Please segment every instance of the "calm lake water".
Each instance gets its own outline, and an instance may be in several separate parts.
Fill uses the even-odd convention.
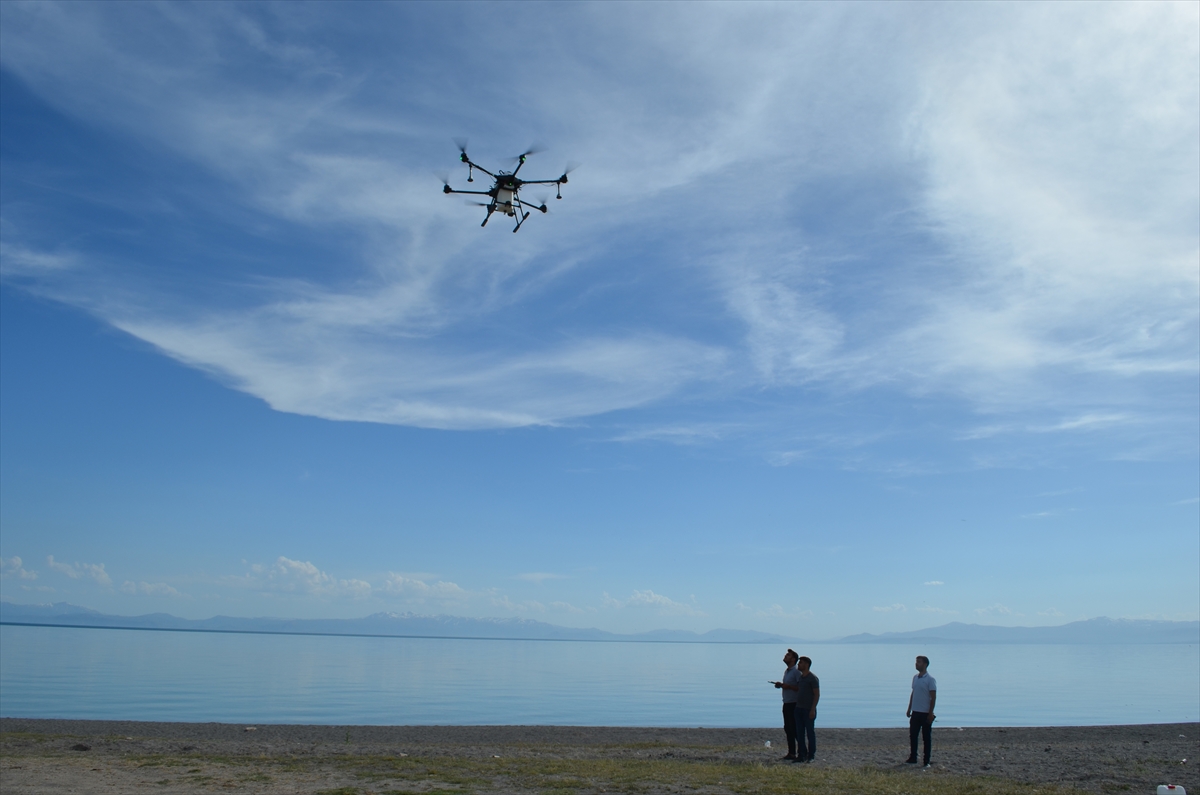
[[[509,724],[745,727],[772,726],[778,722],[780,696],[767,682],[781,676],[783,645],[617,643],[253,635],[10,626],[0,626],[0,716],[22,717],[329,724]],[[915,654],[928,653],[939,686],[938,713],[941,726],[1018,726],[1190,722],[1200,720],[1200,647],[1193,645],[1080,646],[956,645],[931,646],[810,644],[803,647],[821,681],[820,727],[883,727],[903,725]]]

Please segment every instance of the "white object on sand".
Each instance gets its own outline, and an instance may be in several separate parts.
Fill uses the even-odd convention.
[[[771,742],[772,741],[768,740],[764,742],[764,747],[769,748],[771,747]]]
[[[1186,795],[1186,789],[1181,785],[1159,785],[1157,788],[1157,795]]]

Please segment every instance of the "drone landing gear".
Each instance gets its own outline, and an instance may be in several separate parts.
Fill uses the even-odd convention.
[[[523,215],[513,230],[513,233],[516,233],[527,218],[529,217],[530,213],[526,210]]]
[[[485,227],[492,214],[492,210],[489,210],[482,223],[481,222],[481,227]]]

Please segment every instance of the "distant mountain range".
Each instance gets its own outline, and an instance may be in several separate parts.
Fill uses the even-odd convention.
[[[839,639],[841,643],[941,644],[952,643],[1063,644],[1200,644],[1200,621],[1166,621],[1135,619],[1114,619],[1100,617],[1056,626],[1032,627],[1005,627],[955,622],[932,628],[906,632],[894,632],[875,635],[865,633]]]
[[[521,618],[470,618],[454,616],[383,612],[356,619],[299,619],[216,617],[200,620],[186,619],[163,613],[119,617],[63,602],[45,605],[26,605],[3,601],[0,605],[0,624],[15,624],[174,631],[455,638],[700,643],[800,643],[796,638],[750,630],[717,629],[704,633],[664,629],[634,634],[619,634],[596,629],[572,628]],[[904,632],[855,635],[823,642],[855,644],[868,643],[901,644],[990,643],[1017,644],[1200,644],[1200,621],[1164,621],[1100,618],[1049,627],[1003,627],[956,622],[933,628]]]
[[[786,643],[786,639],[779,635],[749,630],[716,629],[702,634],[688,631],[658,630],[635,634],[618,634],[596,629],[570,628],[522,618],[471,618],[454,616],[383,612],[356,619],[300,619],[217,617],[200,620],[186,619],[163,613],[134,616],[115,616],[63,602],[46,605],[23,605],[2,600],[0,604],[0,623],[157,630],[292,634],[478,638],[552,640],[732,643]]]

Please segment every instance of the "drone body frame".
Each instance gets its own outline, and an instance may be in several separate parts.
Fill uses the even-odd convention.
[[[568,182],[569,167],[558,179],[544,180],[524,180],[517,176],[529,156],[539,150],[530,149],[516,158],[517,166],[511,173],[500,170],[493,172],[472,161],[467,154],[465,142],[458,144],[460,152],[460,161],[468,166],[468,182],[473,182],[473,171],[478,170],[494,179],[492,189],[485,191],[463,190],[453,189],[444,178],[443,193],[448,194],[459,194],[487,196],[491,201],[475,203],[488,209],[481,226],[486,226],[493,213],[499,212],[517,220],[513,232],[517,232],[530,214],[530,209],[538,210],[544,214],[549,211],[546,204],[535,205],[522,201],[519,190],[526,185],[548,185],[553,184],[557,186],[557,199],[562,199],[561,186]]]

